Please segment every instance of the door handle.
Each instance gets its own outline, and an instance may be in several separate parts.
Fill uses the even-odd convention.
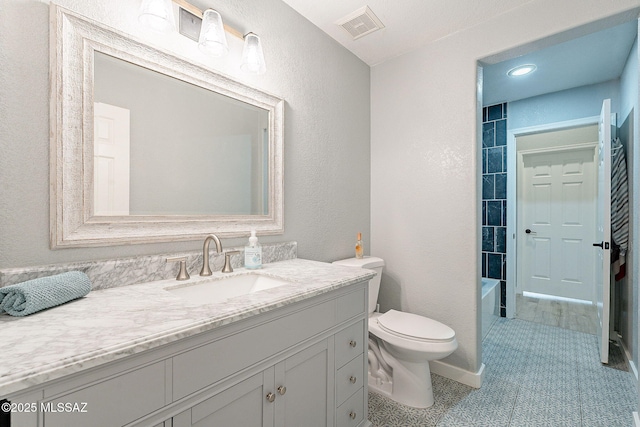
[[[526,229],[525,232],[527,234],[535,234],[537,233],[529,229]]]
[[[603,249],[609,249],[609,242],[602,242],[598,243],[593,243],[594,248],[595,247],[599,247]]]

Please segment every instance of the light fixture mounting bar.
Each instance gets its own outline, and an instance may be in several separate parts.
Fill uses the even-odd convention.
[[[184,0],[171,0],[176,4],[183,9],[201,19],[202,19],[203,15],[203,11],[191,4]],[[226,32],[244,41],[244,34],[235,28],[230,26],[225,23],[223,25]]]

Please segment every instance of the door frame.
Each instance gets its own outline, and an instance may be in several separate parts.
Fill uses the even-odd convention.
[[[516,268],[517,256],[517,204],[517,165],[516,138],[522,136],[545,132],[563,130],[590,125],[598,125],[600,116],[592,116],[578,119],[551,123],[514,129],[507,129],[507,206],[506,277],[506,318],[514,318],[516,313],[516,284],[517,272]]]

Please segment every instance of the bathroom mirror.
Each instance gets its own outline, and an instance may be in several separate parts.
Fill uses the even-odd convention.
[[[93,246],[199,239],[210,232],[227,237],[245,236],[253,227],[260,235],[283,233],[283,100],[152,47],[52,4],[51,37],[55,37],[51,54],[51,247]]]

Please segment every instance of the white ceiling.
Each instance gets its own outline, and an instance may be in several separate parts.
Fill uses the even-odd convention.
[[[282,0],[369,65],[373,66],[455,32],[474,26],[495,16],[530,2],[532,0],[493,0],[489,1],[467,0],[401,0],[397,1],[383,0],[369,0],[365,3],[361,0]],[[341,19],[367,4],[386,27],[354,41],[346,31],[335,23]]]
[[[370,66],[376,65],[448,35],[465,29],[529,2],[531,0],[495,0],[489,1],[467,0],[403,0],[399,1],[379,0],[369,0],[366,4],[359,0],[282,0]],[[589,35],[499,63],[484,66],[483,104],[488,105],[520,99],[565,89],[607,81],[619,77],[637,33],[637,23],[633,21],[626,24]],[[355,40],[342,28],[336,22],[367,4],[385,26],[385,28]],[[533,74],[517,80],[506,76],[506,71],[521,63],[534,63],[539,67]]]

